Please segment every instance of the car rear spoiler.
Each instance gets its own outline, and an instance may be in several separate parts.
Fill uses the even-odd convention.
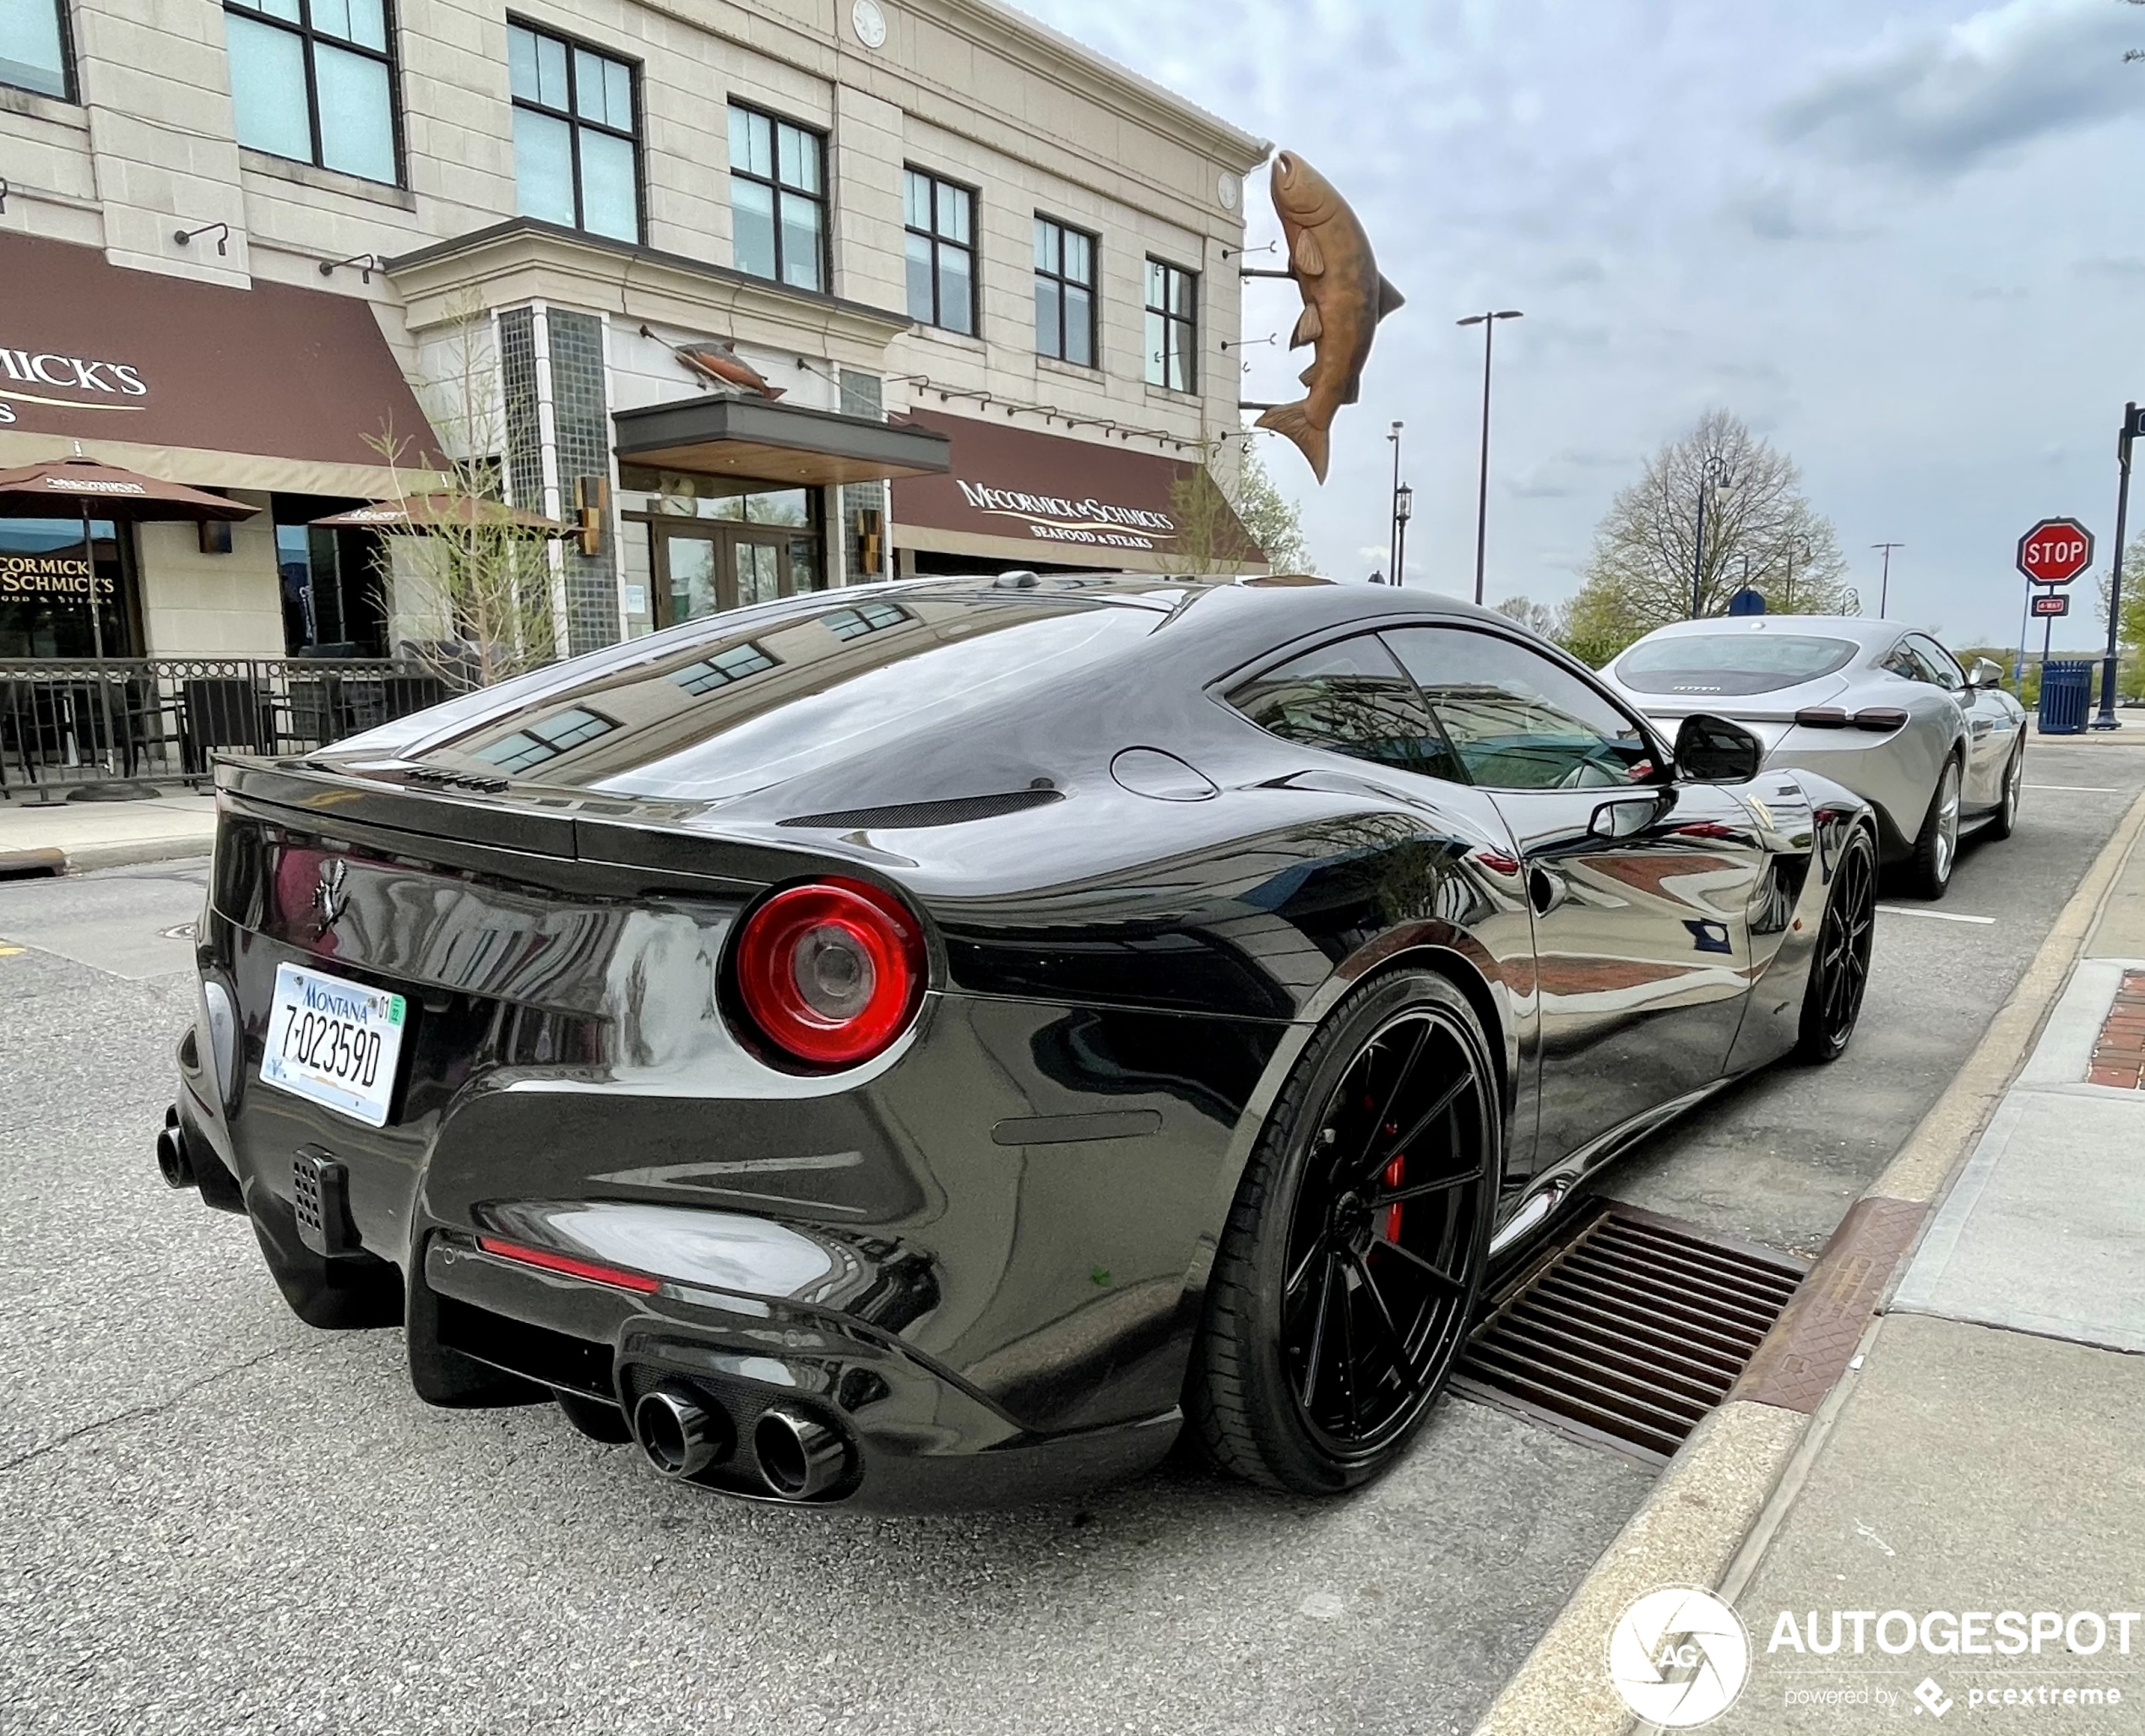
[[[785,838],[758,838],[742,827],[715,831],[692,822],[707,811],[707,804],[629,799],[521,788],[473,789],[404,782],[395,773],[359,773],[316,764],[231,759],[218,764],[216,779],[220,810],[245,811],[312,833],[365,833],[392,849],[499,871],[514,856],[633,871],[640,884],[652,876],[708,890],[748,891],[792,878],[902,863],[854,844],[831,853]]]

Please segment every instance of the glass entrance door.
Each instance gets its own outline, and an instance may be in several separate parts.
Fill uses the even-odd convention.
[[[652,526],[657,572],[658,627],[665,627],[723,610],[771,600],[815,585],[816,568],[809,559],[793,560],[794,533],[776,529],[701,523],[682,528],[660,523]]]

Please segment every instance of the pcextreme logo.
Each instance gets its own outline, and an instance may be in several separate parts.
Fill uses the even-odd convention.
[[[1748,1679],[1751,1652],[1749,1636],[1735,1611],[1710,1592],[1689,1586],[1667,1586],[1644,1594],[1626,1608],[1610,1631],[1607,1650],[1608,1674],[1621,1697],[1637,1717],[1664,1728],[1690,1728],[1711,1722],[1734,1704]]]

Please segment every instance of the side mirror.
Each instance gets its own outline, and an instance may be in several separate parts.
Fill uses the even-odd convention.
[[[1968,671],[1968,687],[1972,690],[1989,690],[2001,687],[2004,679],[2004,671],[2001,665],[1985,657],[1976,659]]]
[[[1595,807],[1588,828],[1591,836],[1613,841],[1635,836],[1652,824],[1660,812],[1664,798],[1658,794],[1608,800]]]
[[[1758,774],[1764,756],[1764,746],[1758,737],[1735,722],[1713,715],[1697,712],[1686,717],[1678,731],[1674,750],[1678,777],[1687,781],[1713,784],[1730,784],[1749,781]]]

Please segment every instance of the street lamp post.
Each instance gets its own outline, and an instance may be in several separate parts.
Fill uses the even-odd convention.
[[[1387,438],[1393,448],[1393,476],[1392,501],[1388,533],[1388,572],[1391,583],[1397,586],[1402,583],[1404,576],[1399,565],[1399,551],[1402,538],[1399,506],[1402,439],[1404,422],[1396,420],[1391,423]]]
[[[2106,656],[2104,665],[2099,713],[2091,724],[2094,730],[2112,730],[2122,727],[2114,713],[2117,681],[2121,597],[2132,440],[2139,430],[2141,420],[2137,403],[2126,404],[2123,426],[2118,442],[2119,489],[2115,523],[2115,552],[2111,568]]]
[[[1477,542],[1474,601],[1479,605],[1484,601],[1486,536],[1486,496],[1491,420],[1491,389],[1494,327],[1496,322],[1524,317],[1520,310],[1502,310],[1463,317],[1455,323],[1460,327],[1483,326],[1485,339],[1478,501]]]
[[[1903,542],[1887,541],[1871,545],[1873,549],[1882,551],[1883,558],[1882,575],[1881,582],[1880,618],[1886,618],[1888,610],[1888,574],[1891,553],[1896,548],[1904,546]]]
[[[1404,483],[1395,491],[1394,513],[1396,532],[1395,568],[1396,577],[1404,572],[1407,527],[1412,514],[1412,486]]]
[[[1732,474],[1724,456],[1717,453],[1707,457],[1698,491],[1692,594],[1691,619],[1700,619],[1702,612],[1702,589],[1707,505],[1709,496],[1717,490],[1724,492],[1733,486]]]
[[[1785,542],[1787,572],[1784,612],[1794,613],[1794,575],[1795,557],[1798,547],[1806,563],[1811,559],[1811,545],[1808,537],[1797,534],[1789,536]]]

